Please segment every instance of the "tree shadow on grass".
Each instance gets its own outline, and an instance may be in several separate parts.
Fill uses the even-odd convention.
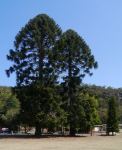
[[[41,138],[39,139],[48,138],[84,138],[89,136],[85,135],[78,135],[74,136],[66,135],[43,135],[39,136],[31,135],[0,135],[0,139],[10,138],[11,139],[17,138],[20,139],[37,139]]]

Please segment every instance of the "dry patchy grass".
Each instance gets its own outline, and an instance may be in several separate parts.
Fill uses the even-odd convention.
[[[48,138],[38,138],[40,139],[32,138],[1,138],[0,141],[0,150],[121,150],[122,148],[122,134],[115,136],[97,136],[89,137],[91,136],[85,137],[66,137]]]

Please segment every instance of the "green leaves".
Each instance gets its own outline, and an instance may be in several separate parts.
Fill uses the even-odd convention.
[[[91,70],[97,66],[97,62],[95,61],[94,57],[91,53],[91,51],[89,47],[83,39],[74,31],[70,29],[71,30],[68,30],[64,33],[63,34],[57,44],[58,50],[58,62],[61,75],[63,79],[63,81],[67,87],[67,92],[66,90],[68,96],[67,103],[68,103],[69,115],[70,129],[73,131],[70,131],[70,134],[76,134],[74,133],[76,126],[75,128],[74,122],[79,119],[75,119],[79,116],[79,114],[75,115],[76,110],[75,105],[79,108],[77,101],[78,88],[86,74],[92,75],[92,74]],[[81,109],[82,111],[82,108]]]
[[[90,131],[94,126],[95,125],[100,123],[100,119],[98,113],[98,100],[93,96],[91,96],[87,94],[82,94],[82,92],[79,96],[79,100],[81,101],[81,105],[83,108],[84,116],[82,118],[80,124],[81,122],[81,127],[82,131]]]
[[[56,24],[54,20],[47,15],[45,14],[41,14],[30,20],[21,30],[17,35],[15,39],[14,46],[15,44],[15,50],[10,50],[10,52],[8,56],[7,55],[8,60],[12,61],[14,65],[10,67],[6,72],[8,76],[12,73],[16,71],[17,79],[17,84],[20,86],[24,85],[28,85],[37,80],[41,80],[41,82],[45,82],[49,84],[53,82],[55,82],[56,78],[55,66],[56,61],[53,56],[53,49],[57,40],[58,40],[61,34],[61,30],[59,26]],[[50,77],[51,81],[49,81]]]
[[[9,89],[3,88],[4,89],[0,88],[0,92],[1,90],[0,95],[0,120],[4,123],[8,123],[12,121],[16,116],[18,113],[19,115],[20,105],[20,104],[18,100],[15,95],[13,95],[11,91]]]
[[[108,111],[107,126],[107,135],[108,133],[108,136],[111,131],[113,135],[113,132],[118,132],[119,130],[118,123],[117,108],[116,104],[115,99],[113,96],[110,100],[109,98],[108,107]]]

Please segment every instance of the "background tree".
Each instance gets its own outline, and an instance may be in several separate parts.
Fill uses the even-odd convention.
[[[118,132],[119,130],[118,123],[117,108],[116,109],[117,106],[116,105],[115,98],[113,97],[109,100],[108,105],[108,111],[107,126],[107,132],[106,130],[108,136],[111,131],[112,133],[113,136],[114,134],[114,132]]]
[[[13,120],[16,119],[16,118],[19,113],[20,109],[20,105],[19,101],[16,97],[16,96],[12,94],[11,88],[1,87],[0,90],[0,126],[3,126],[10,127]]]
[[[122,110],[121,112],[122,108],[121,110],[122,104],[122,89],[120,88],[116,89],[111,87],[105,87],[93,85],[89,85],[83,84],[80,86],[80,92],[82,93],[86,93],[87,95],[87,93],[92,96],[96,96],[94,97],[98,99],[99,107],[99,113],[100,119],[102,124],[106,124],[107,120],[107,116],[108,104],[108,99],[112,98],[110,97],[115,97],[115,100],[118,108],[119,116],[120,124],[122,121]]]
[[[74,126],[75,119],[74,110],[77,111],[73,108],[75,108],[76,102],[76,97],[78,89],[78,87],[81,83],[86,74],[92,75],[91,71],[90,70],[97,67],[97,63],[94,58],[94,57],[91,53],[91,51],[89,47],[86,43],[76,32],[72,30],[69,30],[64,33],[63,34],[60,40],[57,45],[58,45],[59,51],[58,50],[59,57],[59,61],[60,69],[62,73],[64,83],[66,91],[65,89],[65,91],[67,94],[68,99],[67,100],[68,107],[69,113],[70,134],[71,135],[75,135],[76,129]]]
[[[26,113],[26,110],[30,109],[29,110],[28,112],[37,113],[33,116],[40,116],[39,118],[43,119],[40,114],[45,113],[47,112],[43,112],[41,111],[45,109],[46,105],[43,106],[42,104],[46,103],[47,99],[50,100],[46,92],[45,93],[45,96],[43,92],[47,89],[47,91],[51,88],[53,88],[55,83],[57,82],[58,74],[59,73],[56,66],[57,66],[56,56],[54,54],[54,50],[55,44],[59,39],[61,34],[61,30],[59,26],[55,23],[55,21],[48,16],[44,14],[41,15],[38,15],[27,23],[17,35],[14,43],[15,49],[10,51],[9,55],[7,56],[8,60],[13,61],[13,65],[6,71],[8,77],[11,73],[16,72],[16,77],[17,89],[22,90],[20,94],[25,95],[23,88],[23,87],[26,88],[26,92],[31,94],[27,98],[27,95],[24,100],[24,105],[27,101],[26,109],[24,109],[23,101],[21,101],[22,106],[22,110]],[[42,120],[40,123],[40,119],[36,119],[37,117],[34,118],[37,120],[34,120],[36,128],[36,134],[40,135],[40,131]],[[47,107],[51,107],[51,103],[50,102],[50,106]],[[30,105],[27,104],[30,102]],[[55,98],[55,102],[56,104],[56,100]],[[29,117],[33,117],[32,115]]]
[[[81,132],[85,132],[86,133],[91,131],[91,135],[92,135],[92,131],[94,127],[94,125],[99,124],[100,124],[100,120],[98,112],[98,100],[93,96],[88,95],[90,94],[85,94],[81,93],[79,97],[81,102],[82,108],[83,106],[84,117],[81,118],[80,127]]]

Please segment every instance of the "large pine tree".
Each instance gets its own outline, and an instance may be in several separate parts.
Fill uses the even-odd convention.
[[[82,105],[84,113],[84,117],[81,118],[80,123],[80,128],[82,132],[87,132],[85,133],[90,132],[91,132],[91,136],[92,135],[92,131],[94,127],[94,125],[98,124],[100,123],[100,119],[98,113],[98,100],[93,96],[88,95],[90,94],[82,94],[82,92],[79,96],[81,103],[81,107]]]
[[[7,56],[8,60],[12,61],[13,65],[6,71],[9,77],[11,73],[15,72],[16,74],[16,80],[17,86],[15,90],[16,91],[20,91],[18,92],[18,96],[21,101],[22,112],[23,112],[28,115],[25,115],[27,120],[29,120],[32,125],[33,122],[36,127],[36,133],[38,136],[41,132],[41,128],[43,127],[43,122],[46,122],[46,117],[48,121],[51,117],[52,115],[52,119],[56,119],[56,109],[58,113],[58,116],[60,116],[60,110],[58,98],[55,93],[55,84],[57,81],[58,75],[56,55],[54,53],[54,48],[56,43],[60,38],[62,32],[60,28],[55,22],[52,18],[45,14],[41,14],[30,20],[21,30],[17,35],[15,39],[14,45],[14,49],[10,51],[9,55]],[[27,116],[30,115],[29,117]]]
[[[13,66],[12,66],[6,71],[8,76],[13,72],[15,71],[16,73],[16,80],[17,86],[29,85],[35,81],[38,81],[42,83],[40,84],[48,85],[55,82],[56,78],[56,71],[55,64],[56,62],[53,56],[53,49],[57,40],[59,40],[59,38],[61,34],[61,30],[59,26],[55,23],[55,21],[48,16],[44,14],[41,14],[30,20],[21,30],[17,35],[14,42],[14,50],[10,50],[9,56],[8,54],[7,56],[8,60],[12,61],[13,62]]]
[[[75,123],[75,113],[73,112],[77,111],[75,108],[78,89],[78,85],[79,87],[81,83],[86,74],[92,75],[91,71],[92,69],[97,67],[97,62],[96,62],[94,57],[91,53],[91,51],[89,47],[83,39],[74,31],[70,29],[71,30],[67,30],[61,37],[60,41],[58,43],[59,52],[58,50],[59,58],[59,63],[61,74],[62,72],[61,76],[63,76],[63,80],[65,87],[65,91],[67,94],[67,101],[69,117],[70,131],[70,135],[75,135],[76,130]]]

